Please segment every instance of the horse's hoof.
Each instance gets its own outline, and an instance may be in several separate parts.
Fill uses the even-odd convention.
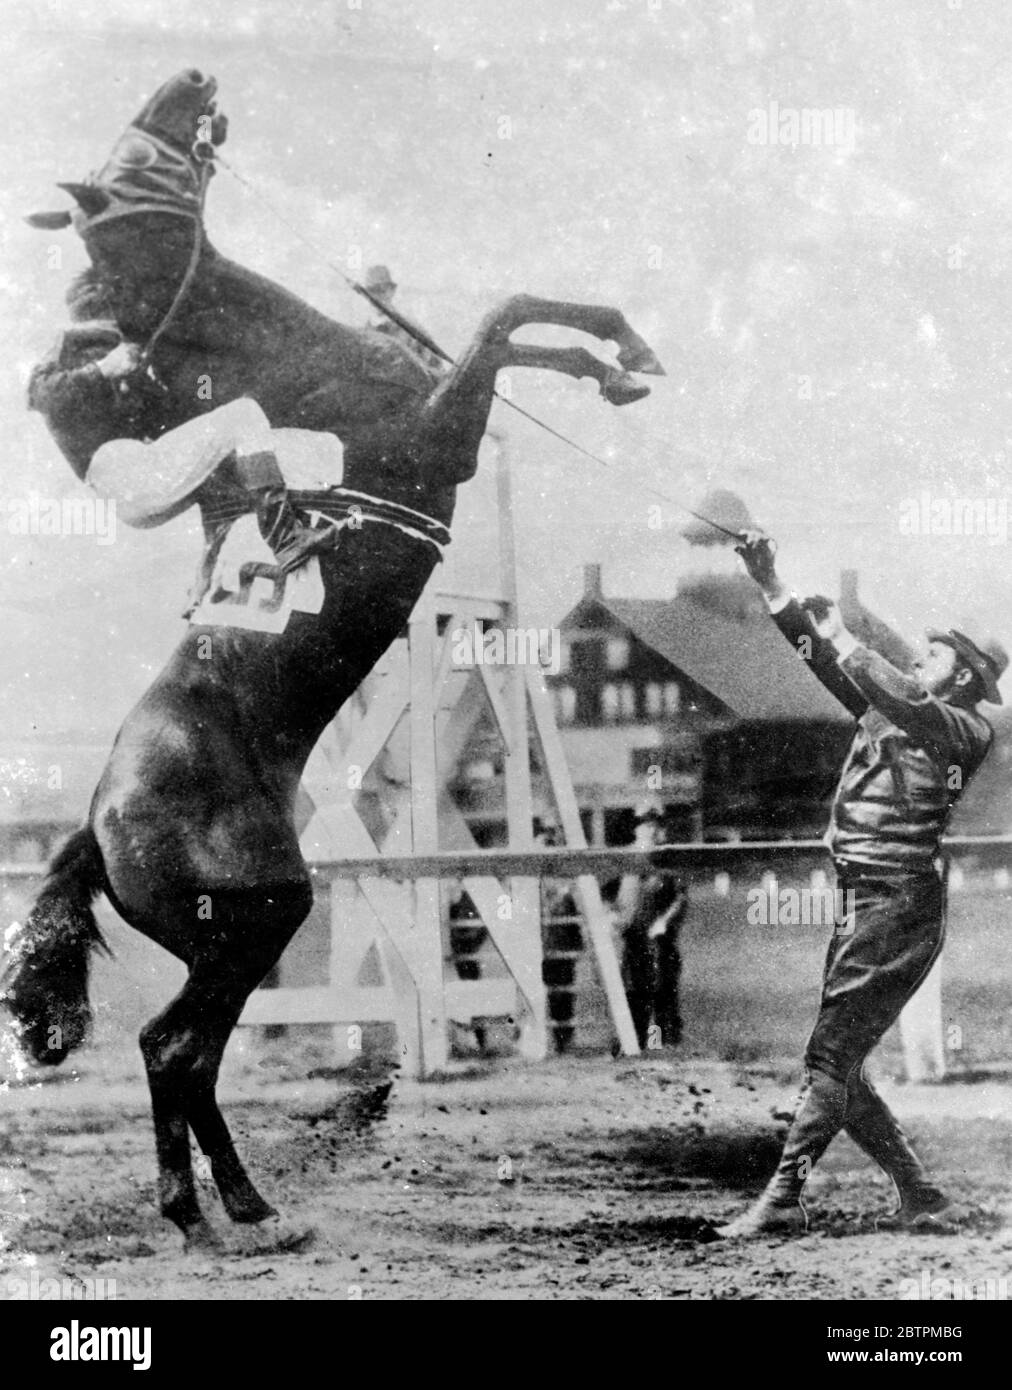
[[[194,1255],[222,1255],[225,1251],[225,1245],[218,1234],[206,1219],[202,1218],[199,1222],[187,1228],[184,1234],[184,1253]]]
[[[256,1193],[240,1201],[233,1198],[223,1198],[223,1203],[230,1219],[237,1224],[257,1224],[279,1215],[277,1210]]]
[[[627,344],[621,347],[616,355],[619,363],[625,370],[641,374],[662,376],[666,375],[665,370],[654,352],[642,341]]]
[[[283,1253],[300,1253],[310,1248],[316,1242],[317,1230],[311,1223],[288,1220],[276,1215],[256,1225],[247,1227],[240,1232],[233,1233],[236,1244],[236,1255],[253,1256]]]
[[[614,368],[609,368],[606,376],[600,387],[600,394],[611,404],[619,406],[637,401],[650,394],[650,387],[637,382],[625,372]]]

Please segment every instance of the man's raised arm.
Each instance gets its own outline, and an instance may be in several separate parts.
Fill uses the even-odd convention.
[[[758,532],[746,532],[743,544],[736,548],[749,574],[762,590],[774,621],[800,657],[807,661],[813,672],[828,691],[857,719],[867,711],[869,701],[866,696],[840,667],[836,647],[818,632],[809,613],[798,601],[776,573],[775,562],[775,542]],[[821,601],[816,599],[809,601],[815,606]]]
[[[830,604],[827,611],[817,619],[821,635],[835,651],[840,668],[863,693],[869,704],[920,744],[935,747],[951,762],[976,768],[987,752],[991,739],[986,725],[970,711],[939,698],[928,690],[921,681],[900,671],[879,654],[858,642],[846,628],[836,605]]]

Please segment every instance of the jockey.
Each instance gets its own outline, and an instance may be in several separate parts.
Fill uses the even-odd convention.
[[[84,478],[95,450],[110,437],[110,417],[123,419],[126,429],[128,399],[117,387],[117,380],[132,370],[137,357],[129,352],[113,315],[107,291],[89,270],[75,278],[66,294],[73,325],[64,331],[46,358],[32,369],[28,387],[28,407],[44,414],[54,438],[78,478]]]
[[[283,572],[290,572],[333,542],[332,530],[315,530],[303,523],[292,505],[274,447],[273,432],[265,413],[255,401],[244,397],[202,414],[152,441],[123,437],[110,439],[110,417],[122,419],[124,436],[147,387],[138,372],[140,347],[124,339],[110,311],[106,291],[88,271],[73,283],[67,297],[74,323],[46,359],[33,370],[28,387],[28,406],[45,414],[56,441],[76,473],[103,494],[115,498],[119,515],[130,525],[146,528],[164,523],[198,500],[201,488],[216,473],[216,483],[246,492],[262,533]],[[130,393],[121,389],[129,378]]]

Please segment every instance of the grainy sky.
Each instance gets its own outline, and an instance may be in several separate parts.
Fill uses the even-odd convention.
[[[979,621],[1012,638],[1007,505],[1012,436],[1008,376],[1008,254],[1012,185],[1012,16],[1005,0],[824,0],[551,0],[321,0],[234,5],[208,0],[13,5],[0,3],[4,76],[3,305],[0,376],[6,498],[75,495],[80,487],[23,397],[27,373],[64,321],[63,290],[84,256],[73,234],[31,231],[23,214],[67,202],[53,184],[96,168],[140,104],[171,74],[191,65],[216,74],[231,123],[226,156],[328,256],[387,262],[401,285],[401,304],[456,353],[485,309],[510,291],[619,304],[669,368],[648,401],[617,411],[598,400],[595,386],[534,372],[514,376],[515,399],[612,462],[605,470],[496,408],[513,463],[522,595],[530,623],[557,620],[577,596],[582,562],[600,559],[613,594],[667,595],[684,572],[730,561],[686,546],[677,509],[661,501],[661,530],[649,525],[656,495],[697,502],[709,487],[732,487],[781,541],[785,572],[801,585],[834,591],[841,566],[857,566],[867,601],[910,636],[930,622]],[[64,732],[105,741],[179,638],[178,613],[198,555],[197,528],[186,517],[158,531],[120,531],[113,546],[82,537],[3,537],[4,742],[45,741]],[[208,196],[208,230],[221,251],[272,276],[336,317],[362,322],[362,303],[239,186],[222,174]],[[493,490],[489,471],[461,495],[449,581],[490,583]],[[994,535],[924,537],[902,533],[902,504],[922,496],[990,502]],[[837,109],[840,137],[826,147],[791,137],[790,112]],[[789,116],[775,143],[756,137],[771,101]]]

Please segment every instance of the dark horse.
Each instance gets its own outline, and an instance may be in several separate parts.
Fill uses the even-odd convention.
[[[57,1064],[86,1037],[90,1019],[86,984],[91,951],[101,942],[90,904],[103,891],[125,921],[184,961],[190,974],[180,993],[140,1033],[156,1134],[161,1209],[193,1245],[216,1246],[218,1238],[200,1210],[192,1174],[189,1130],[206,1155],[228,1216],[252,1224],[276,1215],[245,1173],[215,1099],[219,1062],[248,996],[278,959],[311,906],[311,881],[297,839],[293,806],[304,764],[325,727],[404,627],[440,553],[429,541],[379,522],[345,529],[336,548],[320,556],[326,597],[319,615],[295,612],[280,634],[191,625],[165,668],[125,721],[95,793],[87,825],[58,853],[25,926],[15,936],[3,996],[25,1050],[39,1063]],[[617,310],[514,296],[486,317],[460,363],[439,379],[394,340],[334,323],[273,283],[223,259],[205,238],[201,163],[225,137],[212,79],[191,71],[174,78],[146,105],[104,169],[87,184],[66,185],[78,202],[75,222],[124,335],[144,344],[161,328],[151,362],[164,389],[144,395],[142,409],[126,416],[111,409],[107,437],[154,438],[208,408],[196,386],[205,375],[213,384],[213,406],[246,395],[258,400],[273,425],[334,432],[344,443],[345,486],[407,506],[448,527],[458,486],[473,476],[499,369],[512,365],[542,366],[597,378],[607,398],[618,404],[646,394],[628,372],[661,373],[655,357]],[[620,367],[608,366],[584,350],[513,345],[510,332],[529,321],[560,323],[618,343]],[[74,420],[48,420],[58,439],[72,438]],[[67,224],[67,215],[48,215],[41,225]]]

